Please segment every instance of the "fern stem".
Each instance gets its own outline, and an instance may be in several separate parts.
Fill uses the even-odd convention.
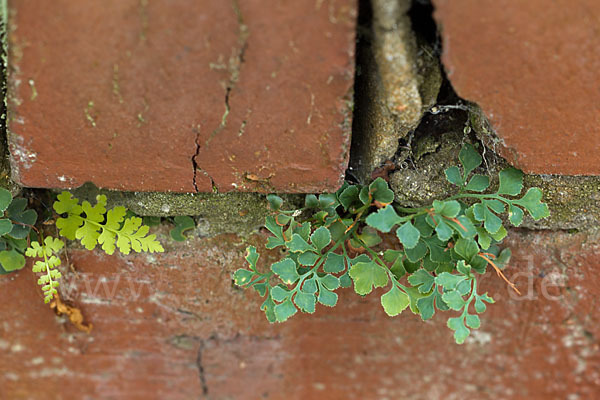
[[[43,234],[40,232],[37,233],[40,235],[40,243],[43,251],[42,251],[44,259],[44,264],[46,272],[46,274],[48,278],[48,284],[50,288],[49,293],[51,293],[54,287],[52,278],[50,270],[46,253],[46,245],[44,241]]]
[[[427,211],[427,207],[413,208],[408,208],[396,206],[393,207],[398,211],[409,214],[421,214]]]
[[[393,274],[390,269],[374,250],[367,246],[366,243],[355,234],[354,233],[353,238],[360,242],[364,248],[370,253],[372,257],[378,261],[380,265],[384,267],[385,270],[393,284],[400,288],[406,292],[408,288],[401,284],[399,282]]]
[[[468,313],[468,309],[473,299],[475,298],[477,289],[477,281],[475,277],[471,278],[472,283],[471,288],[471,294],[470,296],[465,303],[464,310],[463,308],[463,313],[461,314],[461,318],[465,318]]]
[[[471,194],[458,194],[450,197],[445,201],[451,200],[455,200],[463,198],[492,199],[496,199],[502,201],[507,204],[511,205],[512,203],[510,200],[496,194],[473,194],[469,193]]]
[[[116,236],[123,236],[127,237],[132,243],[135,238],[134,237],[128,234],[122,232],[116,231],[107,227],[106,226],[96,222],[80,216],[81,215],[75,215],[81,218],[84,222],[87,222],[109,232],[113,233]]]
[[[328,254],[332,253],[339,245],[344,243],[351,235],[355,233],[357,226],[351,227],[351,230],[348,232],[340,239],[324,254],[322,254],[320,258],[310,270],[301,276],[299,282],[295,287],[290,293],[290,299],[293,294],[297,293],[300,289],[303,283],[310,275],[314,274],[323,263],[326,259]]]

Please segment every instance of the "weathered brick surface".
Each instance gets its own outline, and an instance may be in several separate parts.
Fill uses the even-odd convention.
[[[27,187],[76,187],[90,180],[100,187],[138,191],[210,192],[214,190],[305,192],[335,190],[341,182],[348,156],[356,0],[300,1],[277,1],[235,0],[227,2],[186,0],[168,1],[113,0],[101,2],[10,0],[10,70],[9,95],[12,165],[16,180]]]
[[[497,148],[508,160],[529,173],[600,175],[600,162],[597,154],[600,147],[600,36],[597,29],[600,18],[600,2],[592,0],[560,0],[551,2],[543,0],[513,1],[509,0],[466,0],[458,2],[446,0],[433,0],[436,7],[435,16],[442,30],[444,54],[442,58],[450,80],[460,96],[481,106],[499,137]]]
[[[76,273],[67,273],[62,296],[78,304],[95,327],[90,335],[79,332],[44,306],[31,272],[24,270],[14,275],[0,277],[0,351],[0,398],[5,399],[290,399],[510,399],[592,399],[600,397],[600,313],[598,309],[600,236],[583,234],[511,232],[509,243],[515,256],[506,274],[518,284],[524,296],[512,295],[501,280],[491,273],[480,284],[498,301],[483,314],[481,329],[462,346],[455,345],[441,315],[425,323],[407,311],[397,318],[386,317],[375,294],[360,299],[349,289],[341,290],[337,308],[319,307],[315,315],[298,315],[281,325],[268,325],[259,309],[258,295],[233,288],[229,274],[242,265],[245,242],[233,235],[206,240],[194,239],[180,245],[166,240],[166,230],[160,236],[168,252],[163,255],[109,256],[73,249],[69,251]],[[258,244],[265,239],[259,235],[249,241]]]

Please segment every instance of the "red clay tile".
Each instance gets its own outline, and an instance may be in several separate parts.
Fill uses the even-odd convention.
[[[267,6],[263,2],[244,0],[227,2],[183,0],[174,1],[120,0],[94,2],[10,0],[10,14],[10,143],[14,176],[19,183],[32,187],[76,187],[89,180],[101,187],[124,190],[145,191],[209,192],[213,190],[304,192],[336,190],[346,167],[348,154],[351,89],[353,81],[353,60],[356,1],[277,2]]]
[[[529,173],[600,175],[600,169],[600,36],[597,25],[600,20],[600,2],[585,0],[529,0],[520,2],[507,0],[467,0],[461,1],[433,0],[436,7],[435,16],[442,29],[443,45],[443,60],[452,84],[461,97],[479,104],[487,115],[500,139],[498,150],[511,162]]]
[[[83,334],[44,305],[33,275],[27,268],[13,275],[0,276],[0,352],[0,399],[183,399],[371,399],[378,398],[428,400],[441,398],[520,399],[598,398],[600,383],[600,312],[596,304],[599,293],[600,237],[560,232],[511,232],[508,243],[513,248],[513,260],[504,272],[521,288],[522,296],[516,296],[492,270],[480,280],[480,288],[496,299],[482,316],[482,326],[461,346],[454,344],[445,320],[453,313],[436,314],[430,322],[424,322],[407,310],[394,319],[386,316],[375,292],[361,299],[350,289],[339,289],[339,304],[333,309],[318,305],[315,315],[299,314],[284,324],[269,325],[259,307],[262,301],[254,291],[243,291],[232,285],[231,273],[242,265],[246,242],[234,235],[176,243],[167,240],[167,230],[158,231],[167,253],[155,255],[106,256],[99,252],[69,249],[75,272],[66,271],[61,290],[63,297],[81,308],[87,320],[95,324],[91,335]],[[260,246],[265,237],[258,235],[250,238],[250,243]],[[275,260],[262,254],[259,267]]]

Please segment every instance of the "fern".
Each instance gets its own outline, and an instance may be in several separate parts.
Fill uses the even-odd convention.
[[[173,218],[173,220],[175,227],[170,231],[170,235],[173,240],[181,242],[186,241],[188,238],[184,233],[192,229],[196,228],[196,223],[192,217],[188,216],[177,216]]]
[[[28,237],[32,227],[35,223],[37,218],[37,214],[34,210],[26,209],[27,204],[27,200],[23,198],[13,198],[11,192],[3,188],[0,188],[0,274],[3,274],[22,269],[25,265],[25,257],[23,256],[28,244]]]
[[[396,316],[408,308],[424,320],[432,319],[436,311],[460,312],[458,316],[449,318],[446,325],[453,331],[456,343],[463,343],[472,330],[480,327],[479,315],[494,301],[489,295],[477,291],[477,276],[485,273],[489,266],[517,292],[517,288],[501,271],[510,259],[510,250],[498,246],[507,234],[501,214],[514,226],[520,226],[526,212],[535,220],[547,217],[550,213],[539,188],[530,188],[522,197],[518,198],[523,190],[523,173],[511,167],[499,172],[499,188],[493,192],[489,191],[490,177],[473,173],[482,163],[482,158],[472,145],[466,144],[459,153],[460,166],[454,166],[445,170],[447,180],[458,187],[458,193],[442,201],[436,199],[429,207],[406,208],[394,203],[394,193],[382,178],[378,178],[367,186],[345,183],[337,192],[306,196],[305,207],[299,210],[281,210],[283,200],[274,194],[266,197],[274,214],[266,217],[265,228],[272,233],[265,245],[267,249],[282,248],[283,259],[273,264],[264,273],[257,268],[258,254],[254,246],[248,247],[246,259],[250,268],[237,269],[232,278],[239,287],[253,288],[265,299],[261,307],[270,322],[284,322],[299,311],[314,314],[317,302],[329,307],[337,305],[338,297],[334,290],[354,285],[354,291],[362,296],[372,293],[374,288],[389,287],[380,299],[384,312],[390,316]],[[375,249],[394,228],[399,245],[393,249]],[[351,251],[359,254],[351,258]]]
[[[38,284],[42,286],[42,290],[44,294],[44,302],[49,303],[57,293],[57,289],[61,275],[57,268],[61,264],[61,260],[57,255],[64,245],[62,241],[56,238],[50,237],[46,237],[41,244],[36,241],[32,242],[30,246],[26,251],[26,256],[31,257],[42,258],[42,260],[37,260],[32,267],[33,273],[41,273],[38,280]]]
[[[93,207],[89,202],[85,201],[80,205],[78,199],[73,197],[70,192],[62,192],[57,198],[53,205],[54,210],[59,214],[67,215],[57,219],[56,224],[60,234],[70,240],[78,239],[86,249],[92,250],[99,244],[104,251],[111,256],[117,247],[122,254],[129,254],[132,249],[136,252],[164,252],[163,246],[156,240],[156,234],[148,235],[149,227],[142,224],[142,219],[136,216],[126,217],[127,210],[122,205],[106,211],[107,196],[102,195],[96,196],[97,202]]]

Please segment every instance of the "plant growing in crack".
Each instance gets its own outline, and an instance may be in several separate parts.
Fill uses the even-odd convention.
[[[0,188],[0,213],[2,213],[0,220],[0,274],[5,274],[23,268],[26,262],[25,257],[25,252],[28,246],[28,240],[31,230],[37,219],[37,214],[35,210],[27,209],[27,200],[23,198],[13,198],[11,192],[3,188]]]
[[[181,242],[185,241],[189,238],[186,236],[186,232],[196,228],[196,223],[192,217],[188,216],[175,216],[172,220],[174,224],[173,230],[172,228],[169,233],[171,238],[176,241]]]
[[[512,226],[520,226],[526,210],[535,220],[549,216],[548,206],[541,202],[542,191],[532,187],[520,198],[516,198],[523,189],[523,173],[511,167],[499,173],[499,189],[493,193],[485,193],[490,185],[489,177],[472,173],[482,162],[481,155],[467,143],[458,155],[462,169],[455,165],[445,171],[447,180],[458,187],[458,193],[442,201],[436,200],[429,207],[407,208],[394,204],[394,194],[383,179],[377,178],[368,186],[344,184],[336,193],[306,196],[305,207],[299,210],[283,210],[281,197],[270,194],[267,198],[274,213],[266,218],[265,226],[271,234],[266,244],[267,249],[281,248],[286,252],[285,257],[264,270],[258,266],[259,254],[254,246],[248,247],[246,259],[250,268],[237,269],[233,277],[236,285],[246,288],[252,287],[265,299],[261,306],[269,322],[284,322],[299,311],[314,314],[317,302],[329,307],[336,306],[338,299],[335,289],[353,286],[356,293],[365,296],[377,288],[387,288],[380,300],[384,311],[390,316],[396,316],[407,308],[425,320],[432,318],[436,311],[458,311],[459,315],[448,319],[447,325],[453,331],[456,343],[463,343],[472,330],[480,327],[479,316],[493,300],[487,293],[478,293],[477,278],[486,272],[488,265],[517,292],[516,286],[504,276],[502,270],[510,258],[510,250],[498,246],[508,233],[500,216],[505,214]],[[394,228],[399,245],[395,249],[375,250]]]
[[[117,249],[124,254],[129,254],[132,250],[136,252],[164,252],[163,246],[156,239],[156,234],[149,234],[149,226],[142,224],[142,219],[136,216],[128,216],[125,207],[118,206],[106,211],[107,198],[103,195],[97,196],[95,206],[86,201],[81,203],[68,192],[61,192],[53,204],[54,211],[59,215],[56,221],[58,235],[70,240],[79,240],[87,250],[93,250],[98,244],[106,254],[113,254]],[[33,264],[32,271],[38,275],[38,282],[44,294],[44,301],[48,303],[57,297],[61,274],[58,268],[61,264],[60,253],[64,246],[63,240],[50,236],[44,237],[44,231],[36,227],[37,214],[34,210],[26,209],[27,200],[23,198],[12,198],[11,193],[4,189],[0,189],[0,210],[5,214],[0,220],[0,265],[0,274],[22,269],[25,265],[25,256],[37,259]]]

